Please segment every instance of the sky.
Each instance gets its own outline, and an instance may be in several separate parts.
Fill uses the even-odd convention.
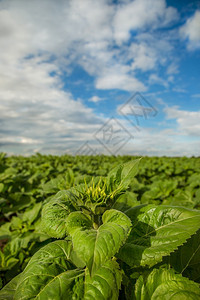
[[[113,1],[106,0],[0,0],[0,152],[5,152],[9,155],[30,155],[40,153],[57,155],[66,154],[88,154],[170,156],[200,156],[200,1],[130,0]]]

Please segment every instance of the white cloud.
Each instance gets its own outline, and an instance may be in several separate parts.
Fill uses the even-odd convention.
[[[164,110],[165,114],[166,112],[167,119],[175,119],[177,123],[178,127],[178,130],[179,134],[184,135],[196,137],[199,137],[200,135],[200,122],[199,124],[200,116],[200,111],[186,111],[178,109],[178,107],[166,107]]]
[[[133,77],[127,74],[109,73],[103,76],[98,78],[96,82],[96,87],[99,89],[117,89],[121,90],[121,89],[129,91],[144,91],[147,89],[146,88],[143,83],[140,82],[140,81]]]
[[[183,38],[187,38],[188,40],[188,48],[189,50],[193,50],[199,48],[200,48],[200,10],[197,10],[194,15],[189,18],[186,22],[180,29],[180,33]]]
[[[171,7],[167,8],[164,0],[135,0],[125,4],[119,5],[113,22],[114,26],[114,35],[116,42],[120,44],[125,41],[129,40],[130,36],[130,30],[137,30],[146,29],[148,25],[148,27],[155,27],[159,26],[166,25],[177,18],[177,10]]]
[[[93,102],[96,103],[105,99],[98,97],[100,96],[93,96],[87,100],[91,101],[89,102]]]
[[[36,149],[43,151],[45,147],[50,149],[55,148],[58,150],[63,148],[63,146],[68,147],[70,141],[80,141],[80,136],[82,140],[89,138],[101,120],[93,113],[92,109],[85,107],[80,100],[74,100],[70,92],[66,92],[59,88],[61,84],[58,76],[50,77],[49,72],[58,70],[57,66],[52,63],[38,63],[38,58],[33,58],[21,62],[16,69],[11,65],[7,67],[13,68],[13,73],[7,71],[3,77],[3,70],[0,70],[2,80],[0,80],[0,113],[1,119],[0,144],[10,152],[10,147],[14,148],[17,153],[21,146],[22,149],[18,152],[25,151],[24,153],[30,152]],[[26,145],[30,147],[27,149]]]
[[[124,150],[124,152],[128,154],[132,154],[156,156],[193,156],[191,155],[199,156],[200,142],[199,140],[194,141],[190,140],[186,140],[182,138],[164,130],[159,131],[142,129],[139,133],[136,134],[134,140],[129,142]]]
[[[163,156],[193,156],[191,155],[199,156],[200,140],[196,139],[192,136],[185,136],[175,129],[167,128],[169,129],[152,128],[148,128],[144,126],[140,126],[139,132],[135,127],[130,125],[131,124],[121,119],[117,121],[119,121],[127,131],[129,131],[134,138],[130,138],[126,145],[125,145],[119,150],[118,154],[138,155]],[[98,150],[103,153],[108,154],[108,153],[103,147],[99,147],[99,145],[94,143],[93,148]],[[127,134],[124,130],[124,140],[127,136]],[[114,150],[114,145],[112,149],[112,143],[109,148]],[[149,123],[149,120],[144,121]]]
[[[0,136],[0,144],[1,142],[5,143],[9,143],[24,144],[40,144],[43,142],[39,140],[37,140],[30,138],[19,136],[15,137],[17,136],[8,136],[10,137],[5,137],[1,138]]]
[[[122,123],[125,128],[134,136],[134,139],[131,139],[123,149],[123,153],[132,154],[142,155],[173,156],[193,156],[191,155],[199,156],[200,142],[199,138],[200,134],[200,127],[199,123],[200,115],[200,111],[195,112],[191,111],[187,111],[181,110],[177,107],[168,107],[161,99],[161,104],[165,106],[164,110],[165,116],[165,129],[161,129],[158,125],[157,128],[145,127],[145,121],[148,127],[149,118],[144,121],[139,131],[137,130],[127,122]],[[177,125],[172,127],[167,122],[167,120],[170,120],[173,119]],[[129,112],[127,109],[127,113]]]
[[[149,77],[149,83],[150,85],[155,84],[163,85],[166,89],[168,86],[168,82],[165,80],[161,78],[156,74],[151,74]]]
[[[14,66],[16,61],[20,62],[27,56],[33,55],[39,57],[40,63],[53,58],[56,65],[60,70],[64,69],[68,72],[72,71],[70,64],[75,63],[80,65],[91,75],[101,79],[107,68],[114,71],[119,64],[118,72],[120,76],[120,70],[124,68],[123,62],[120,64],[114,57],[116,53],[112,48],[114,44],[112,22],[115,12],[115,5],[111,5],[105,0],[97,2],[90,0],[85,0],[62,1],[56,2],[52,0],[42,2],[38,0],[27,4],[21,0],[7,0],[1,13],[1,26],[3,34],[1,36],[1,64],[6,68],[10,65]],[[8,67],[8,72],[15,72],[15,69],[11,70]],[[124,70],[123,72],[122,81],[124,80]]]
[[[73,71],[73,64],[79,65],[94,78],[94,84],[96,89],[118,89],[128,91],[145,91],[148,82],[141,82],[137,77],[137,71],[154,71],[150,78],[150,83],[158,83],[167,87],[167,83],[155,73],[159,66],[168,67],[168,74],[176,74],[176,67],[171,64],[173,48],[170,38],[166,35],[161,37],[153,31],[171,23],[178,18],[176,9],[166,6],[165,0],[148,0],[120,1],[118,5],[113,5],[111,1],[75,0],[70,1],[36,0],[32,1],[16,0],[5,0],[0,2],[0,129],[0,145],[10,152],[29,153],[36,151],[44,151],[53,153],[64,152],[76,149],[86,140],[91,140],[93,134],[105,120],[95,115],[92,109],[86,107],[80,99],[75,100],[69,90],[65,90],[68,84],[66,76],[65,89],[60,76],[64,70],[69,74]],[[172,138],[166,138],[168,133],[144,131],[144,136],[137,139],[139,144],[130,142],[131,148],[141,152],[145,149],[151,153],[158,153],[151,137],[157,140],[157,144],[162,143],[164,147],[173,146]],[[188,134],[194,128],[194,124],[189,124],[194,117],[197,122],[198,115],[187,117],[187,124],[182,120],[180,115],[174,115],[181,129]],[[134,39],[129,45],[128,42],[131,30],[135,32]],[[103,100],[94,94],[89,100],[95,102]],[[129,143],[123,150],[130,151]],[[195,40],[196,36],[189,38]]]
[[[0,4],[1,12],[1,55],[0,59],[3,67],[13,66],[18,61],[29,55],[39,56],[40,64],[46,59],[54,59],[57,69],[72,71],[70,64],[75,62],[81,65],[90,75],[95,76],[97,83],[101,81],[100,88],[104,88],[102,84],[104,75],[108,69],[113,72],[118,72],[118,79],[122,79],[121,90],[125,85],[125,91],[131,84],[124,85],[124,77],[133,78],[131,87],[132,92],[133,81],[138,89],[144,90],[144,84],[140,83],[133,72],[130,76],[128,68],[124,71],[127,61],[126,56],[112,47],[115,45],[115,35],[120,33],[125,23],[119,23],[119,18],[126,18],[127,22],[131,23],[126,29],[128,33],[132,28],[132,23],[134,21],[133,28],[146,28],[147,24],[152,30],[161,24],[166,25],[177,17],[177,11],[170,7],[166,7],[165,0],[158,0],[152,6],[152,0],[136,0],[132,2],[124,1],[123,4],[111,5],[108,1],[104,0],[97,2],[90,0],[84,0],[62,1],[56,2],[52,0],[45,0],[41,1],[37,0],[28,3],[21,0],[5,0]],[[147,42],[141,42],[133,43],[128,51],[133,60],[132,65],[132,70],[137,69],[146,71],[154,68],[156,64],[162,63],[163,58],[166,62],[166,45],[162,48],[160,39],[154,38],[149,47]],[[162,55],[157,53],[162,53],[160,47],[165,50]],[[109,85],[105,82],[105,90]],[[11,70],[7,72],[15,72],[15,69]],[[152,40],[154,35],[149,35]],[[157,51],[154,50],[156,44]]]
[[[178,66],[175,62],[173,62],[168,66],[167,71],[166,73],[170,75],[173,74],[175,74],[179,73]]]
[[[174,55],[173,51],[174,51],[173,47],[170,41],[169,33],[168,31],[168,35],[163,34],[161,40],[159,34],[155,33],[156,34],[152,34],[145,32],[147,33],[140,33],[135,37],[136,41],[131,43],[129,47],[125,50],[127,60],[130,64],[131,70],[137,72],[138,70],[144,72],[149,72],[152,77],[150,77],[150,81],[148,83],[152,84],[156,81],[162,85],[167,86],[167,81],[162,79],[163,74],[159,75],[160,67],[162,67],[166,69],[167,74],[174,74],[178,72],[178,67],[173,60],[174,60]],[[171,80],[170,76],[168,81]],[[149,71],[154,72],[150,73]]]
[[[129,57],[132,58],[133,58],[133,63],[132,61],[131,67],[134,71],[134,69],[139,69],[143,71],[154,69],[155,66],[157,62],[157,55],[155,48],[149,47],[147,43],[132,43],[130,47],[129,48]]]
[[[62,67],[66,68],[73,61],[74,57],[71,48],[72,42],[82,38],[83,25],[79,31],[78,16],[78,11],[74,15],[74,20],[76,27],[74,33],[70,24],[70,20],[66,18],[69,13],[68,9],[69,3],[62,1],[58,4],[53,1],[37,1],[26,3],[23,1],[8,1],[0,2],[0,43],[1,47],[0,60],[0,117],[1,121],[0,138],[0,145],[10,152],[14,148],[16,152],[23,153],[30,152],[38,148],[41,152],[45,147],[51,149],[56,148],[57,150],[65,148],[80,140],[88,139],[101,120],[95,115],[91,109],[84,106],[80,100],[74,100],[70,92],[62,91],[62,82],[60,78]],[[93,16],[86,16],[83,21],[84,26],[92,26],[91,22],[95,23],[95,19],[92,20]],[[71,56],[65,59],[65,55]],[[84,12],[84,4],[82,8]],[[50,75],[54,72],[54,76]]]

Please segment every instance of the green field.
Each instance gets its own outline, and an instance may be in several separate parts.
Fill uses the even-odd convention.
[[[30,157],[14,156],[8,157],[1,152],[0,162],[0,286],[4,288],[0,292],[0,299],[100,299],[200,299],[199,285],[200,281],[200,194],[200,157],[143,157],[140,161],[138,157],[126,156],[57,156],[36,154]],[[95,247],[100,247],[91,254],[92,241],[97,234]],[[48,275],[55,279],[52,287],[49,283]],[[46,285],[48,285],[49,295],[45,294]],[[35,277],[28,281],[34,272]],[[110,239],[114,243],[109,247]],[[68,258],[62,255],[67,252]],[[119,226],[119,232],[114,232]],[[59,276],[59,283],[55,280]]]

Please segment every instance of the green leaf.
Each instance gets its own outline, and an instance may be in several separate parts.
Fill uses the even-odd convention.
[[[177,300],[195,300],[200,299],[200,291],[199,286],[196,282],[191,281],[187,278],[183,277],[179,274],[175,274],[173,270],[167,269],[155,269],[148,275],[141,275],[136,283],[135,295],[134,299],[139,300],[161,300],[159,299],[166,300],[170,299]]]
[[[19,275],[18,275],[11,280],[0,292],[0,300],[14,300],[14,296],[17,286],[19,279],[21,275],[20,273]]]
[[[85,291],[84,300],[93,300],[91,299],[106,300],[108,299],[113,300],[117,300],[119,295],[119,291],[121,283],[122,276],[118,265],[116,261],[107,261],[101,268],[100,267],[92,278],[90,275],[88,269],[86,269],[85,286]]]
[[[176,195],[172,197],[168,200],[171,200],[166,203],[174,206],[182,206],[190,208],[194,208],[195,204],[194,192],[192,191],[187,190],[183,191],[178,191]]]
[[[23,285],[23,288],[20,284],[18,287],[15,294],[14,299],[18,300],[27,300],[31,299],[44,300],[49,300],[54,299],[56,300],[65,299],[66,296],[70,298],[67,299],[73,299],[74,290],[77,284],[80,280],[82,286],[82,282],[80,279],[85,273],[81,270],[76,269],[74,270],[69,270],[61,273],[57,275],[52,276],[52,272],[50,272],[50,276],[48,273],[43,276],[39,275],[40,277],[36,276],[29,279],[27,278],[26,284],[28,284],[28,286]],[[30,285],[28,283],[30,279]],[[80,297],[75,299],[81,299]],[[50,280],[47,279],[50,278]]]
[[[24,221],[26,221],[30,224],[32,224],[38,216],[39,213],[41,209],[42,203],[38,203],[34,205],[32,209],[25,211],[22,217],[23,222]]]
[[[143,266],[147,265],[152,266],[161,261],[163,256],[167,256],[181,245],[200,228],[200,212],[180,207],[161,206],[149,205],[147,206],[140,206],[129,209],[126,213],[132,221],[133,227],[126,244],[120,249],[118,257],[131,266]]]
[[[183,274],[183,276],[187,277],[192,280],[200,283],[200,230],[198,230],[198,232],[191,237],[186,243],[181,246],[173,253],[171,253],[170,257],[166,257],[164,261],[165,262],[170,263],[171,266],[178,272]]]
[[[112,207],[113,208],[119,210],[123,212],[125,212],[129,209],[135,206],[137,206],[141,203],[138,201],[137,200],[137,194],[136,194],[132,192],[126,191],[125,193],[119,196]]]
[[[11,236],[10,227],[11,224],[12,223],[8,222],[4,224],[0,227],[0,239],[2,239],[9,238],[10,234]]]
[[[107,261],[104,265],[99,268],[93,277],[91,277],[88,269],[83,270],[76,268],[72,261],[74,262],[71,253],[72,253],[71,242],[63,241],[58,241],[51,243],[39,250],[32,258],[23,272],[6,285],[0,292],[0,299],[5,300],[27,300],[31,299],[44,300],[49,300],[53,299],[57,300],[64,299],[75,299],[80,300],[84,299],[113,300],[118,299],[119,290],[122,276],[116,261]]]
[[[17,258],[13,257],[10,255],[5,255],[0,249],[0,271],[10,270],[11,269],[17,264],[19,260]]]
[[[72,207],[68,192],[66,191],[60,191],[47,203],[44,206],[42,210],[42,222],[41,227],[49,236],[57,238],[63,238],[67,235],[66,228],[66,220],[70,212],[73,211],[73,207]]]
[[[3,192],[4,186],[4,184],[2,183],[0,183],[0,192]]]
[[[109,173],[107,177],[107,182],[108,186],[110,186],[112,190],[116,189],[118,190],[114,191],[115,195],[117,192],[127,188],[136,174],[138,173],[138,166],[141,159],[137,159],[137,160],[130,161],[124,164],[122,164],[116,167],[112,170]]]
[[[120,185],[124,186],[123,187],[123,188],[127,188],[129,185],[129,184],[133,178],[134,177],[135,177],[138,172],[138,166],[141,160],[141,158],[139,159],[125,163],[126,164],[123,164],[121,175],[121,180]]]
[[[21,275],[14,295],[14,300],[26,300],[30,299],[45,300],[55,299],[56,300],[65,299],[66,295],[71,299],[74,292],[73,289],[75,287],[81,276],[84,276],[84,270],[75,269],[76,267],[72,262],[70,258],[71,248],[71,242],[63,241],[57,241],[47,245],[41,249],[32,257],[27,266]]]
[[[70,214],[67,220],[67,229],[72,238],[73,245],[74,249],[79,257],[85,262],[89,270],[90,274],[94,274],[97,270],[105,261],[110,259],[118,251],[121,246],[125,241],[130,231],[131,226],[131,222],[127,216],[123,213],[113,209],[106,211],[103,215],[102,219],[103,223],[96,231],[92,226],[93,225],[91,219],[86,215],[81,212],[74,212]]]

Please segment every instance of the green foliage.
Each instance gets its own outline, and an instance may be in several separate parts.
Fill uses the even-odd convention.
[[[185,208],[179,207],[161,206],[150,205],[146,206],[137,206],[125,211],[133,223],[133,227],[129,237],[125,245],[120,250],[118,257],[132,267],[139,266],[153,266],[162,260],[163,256],[166,256],[172,252],[185,242],[193,234],[199,229],[200,221],[200,214],[198,211],[190,210]]]
[[[112,209],[105,212],[102,217],[103,224],[96,230],[93,227],[91,219],[86,215],[81,212],[77,212],[71,213],[67,219],[67,229],[72,239],[73,246],[78,255],[83,261],[86,265],[88,269],[90,274],[94,274],[99,268],[105,262],[115,255],[115,253],[119,250],[120,246],[124,243],[130,231],[131,225],[130,219],[126,215],[121,212]]]
[[[155,269],[148,274],[141,275],[138,279],[136,283],[135,293],[135,297],[132,299],[141,300],[159,300],[161,299],[166,300],[170,299],[177,300],[183,299],[184,300],[196,300],[200,298],[200,290],[198,284],[184,277],[179,274],[175,274],[175,272],[171,269]]]
[[[15,294],[18,282],[21,275],[20,273],[19,275],[18,275],[11,280],[0,292],[0,299],[3,300],[13,300],[14,294]]]
[[[198,209],[200,202],[200,160],[195,158],[147,158],[133,160],[132,157],[60,157],[37,155],[29,158],[0,156],[0,208],[2,217],[0,219],[0,258],[1,284],[0,299],[19,300],[36,299],[40,300],[61,299],[99,300],[132,299],[199,299],[200,265],[200,213]]]
[[[47,203],[43,206],[42,215],[42,226],[44,231],[52,237],[59,238],[63,238],[67,235],[66,230],[66,218],[73,209],[73,205],[72,207],[70,200],[68,191],[60,191]]]
[[[66,241],[58,241],[51,243],[46,246],[38,251],[31,259],[23,272],[18,279],[16,288],[12,299],[34,299],[32,298],[41,299],[60,299],[64,298],[64,295],[73,295],[73,288],[76,284],[78,278],[83,275],[83,270],[77,270],[74,264],[70,259],[71,243]]]
[[[85,291],[84,298],[81,298],[87,300],[95,299],[104,300],[109,299],[113,300],[118,299],[119,293],[119,289],[121,285],[122,274],[116,261],[110,260],[108,260],[102,267],[98,269],[96,273],[91,277],[89,273],[89,270],[86,269],[85,287]]]
[[[182,274],[190,279],[200,283],[200,230],[197,230],[199,231],[195,234],[189,239],[187,241],[184,245],[180,247],[173,253],[168,257],[164,260],[168,263],[178,272]]]

